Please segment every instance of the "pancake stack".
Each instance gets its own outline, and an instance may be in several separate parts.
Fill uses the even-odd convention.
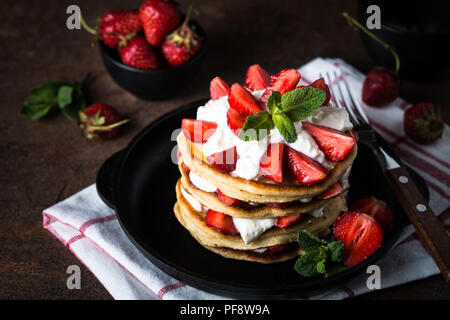
[[[298,230],[305,230],[322,237],[328,232],[340,213],[347,210],[345,195],[349,187],[348,178],[352,164],[357,154],[356,142],[341,161],[328,161],[326,177],[317,183],[301,184],[284,167],[282,182],[277,183],[262,175],[255,179],[245,179],[230,172],[220,170],[209,161],[203,150],[204,141],[194,141],[186,136],[184,131],[177,136],[178,152],[178,166],[181,176],[176,185],[176,193],[177,201],[174,206],[174,212],[177,219],[203,247],[226,258],[251,261],[265,264],[285,261],[303,253],[297,242]],[[344,134],[353,138],[351,130],[347,130]]]

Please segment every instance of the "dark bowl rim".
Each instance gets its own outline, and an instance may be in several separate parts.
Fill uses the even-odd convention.
[[[387,23],[381,23],[381,30],[385,29],[386,31],[400,35],[418,36],[425,37],[433,37],[450,35],[450,30],[446,31],[434,32],[433,33],[421,31],[411,31],[403,30],[398,28],[394,25]]]
[[[123,69],[134,72],[146,74],[158,74],[165,73],[173,71],[181,70],[189,67],[193,64],[203,56],[206,50],[207,38],[206,34],[202,26],[201,26],[196,20],[192,19],[189,21],[201,29],[201,37],[203,44],[199,52],[191,59],[185,63],[175,67],[171,67],[160,69],[141,69],[129,66],[114,58],[109,52],[114,49],[106,47],[106,46],[100,39],[98,43],[101,51],[105,56],[117,66]]]

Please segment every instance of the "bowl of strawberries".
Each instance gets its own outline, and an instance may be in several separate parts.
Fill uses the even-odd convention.
[[[198,71],[204,56],[206,43],[206,35],[201,26],[191,18],[194,9],[190,7],[185,15],[174,1],[146,0],[137,11],[129,11],[117,9],[104,13],[100,20],[100,26],[95,30],[88,27],[100,39],[99,44],[100,53],[105,66],[109,74],[118,85],[140,98],[146,100],[158,100],[172,96],[187,83]]]

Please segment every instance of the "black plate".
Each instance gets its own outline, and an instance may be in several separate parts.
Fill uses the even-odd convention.
[[[120,223],[128,237],[149,260],[168,274],[189,285],[215,294],[238,298],[287,298],[300,297],[340,285],[356,274],[366,269],[368,265],[373,264],[393,246],[407,220],[388,186],[376,160],[368,148],[359,144],[359,153],[350,176],[351,187],[349,194],[349,201],[373,195],[386,201],[396,214],[396,222],[392,233],[383,241],[383,245],[377,252],[355,267],[327,279],[319,277],[311,278],[304,278],[296,273],[293,268],[294,260],[269,265],[226,259],[203,248],[191,236],[177,221],[173,212],[173,206],[176,200],[175,193],[175,184],[180,175],[176,165],[171,162],[171,153],[176,145],[172,132],[180,127],[181,118],[194,118],[197,107],[206,101],[202,100],[190,104],[167,114],[148,126],[132,140],[127,148],[111,157],[101,168],[97,177],[97,189],[102,199],[116,210]],[[427,200],[428,190],[425,183],[415,172],[410,170],[411,175]]]

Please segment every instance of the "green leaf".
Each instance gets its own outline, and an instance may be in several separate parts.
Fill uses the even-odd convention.
[[[305,277],[312,277],[318,274],[317,265],[318,249],[316,250],[307,252],[303,255],[298,258],[294,266],[294,269],[301,275]]]
[[[274,123],[270,115],[267,111],[262,111],[253,116],[247,116],[244,126],[241,130],[239,134],[239,139],[246,141],[257,140],[259,141],[265,138],[269,132],[274,126]]]
[[[82,85],[78,83],[74,83],[73,87],[72,98],[72,102],[61,109],[65,115],[72,119],[79,120],[79,112],[84,110],[86,108],[86,104],[84,94],[82,89]]]
[[[57,99],[59,107],[62,109],[68,105],[72,102],[72,97],[73,87],[68,85],[64,85],[60,87],[58,91]]]
[[[286,114],[282,113],[277,113],[279,114],[274,114],[272,117],[273,122],[287,143],[292,143],[296,141],[297,139],[297,135],[296,130],[293,123]]]
[[[274,112],[281,112],[281,106],[282,96],[280,92],[276,91],[272,91],[272,92],[267,101],[267,108],[268,110],[272,115],[276,113]]]
[[[327,265],[326,267],[325,278],[327,278],[339,273],[348,269],[348,267],[341,263],[339,263],[335,262],[337,263],[332,263]]]
[[[305,87],[307,88],[297,89],[283,94],[281,102],[282,109],[285,114],[294,122],[306,119],[310,116],[322,105],[326,98],[325,91],[311,87]]]
[[[330,260],[333,262],[337,262],[342,260],[342,256],[344,249],[344,245],[342,241],[334,241],[329,243],[328,242],[327,246],[329,250],[330,254]]]
[[[59,86],[59,82],[49,81],[43,85],[32,89],[30,96],[24,103],[20,111],[21,115],[35,119],[39,119],[43,117],[49,113],[53,108],[57,106],[57,93]]]
[[[298,241],[299,243],[301,248],[305,251],[311,251],[317,249],[321,246],[327,243],[316,236],[309,232],[305,230],[300,230],[298,234]]]

